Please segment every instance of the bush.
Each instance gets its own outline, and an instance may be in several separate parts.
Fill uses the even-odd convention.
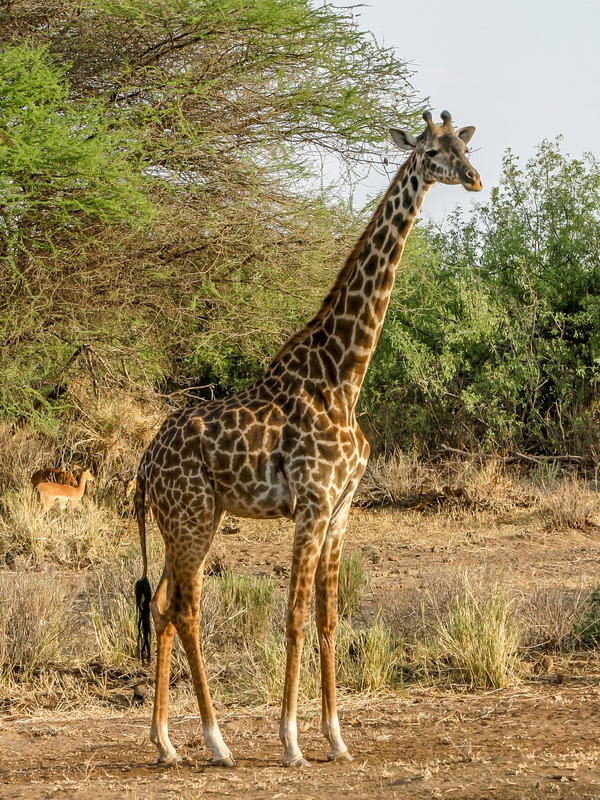
[[[373,433],[385,449],[430,450],[442,443],[489,449],[528,449],[549,455],[567,452],[589,457],[600,449],[597,394],[600,375],[600,257],[596,241],[600,215],[600,166],[591,154],[579,160],[561,154],[559,143],[544,142],[523,170],[512,153],[506,154],[500,186],[493,189],[489,203],[476,206],[468,218],[456,211],[442,232],[418,226],[411,235],[372,368],[368,374],[363,402]]]

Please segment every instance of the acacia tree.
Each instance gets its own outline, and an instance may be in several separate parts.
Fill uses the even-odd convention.
[[[57,370],[81,346],[86,357],[71,363],[71,375],[86,366],[100,383],[129,381],[171,388],[209,381],[227,389],[248,380],[324,292],[357,219],[334,194],[313,190],[316,160],[331,152],[351,169],[380,153],[389,122],[412,123],[415,102],[406,64],[359,29],[350,10],[298,0],[88,0],[76,3],[25,0],[9,4],[0,21],[5,63],[21,59],[20,79],[4,85],[0,99],[13,95],[12,115],[0,117],[5,175],[0,198],[5,251],[0,276],[4,305],[1,312],[11,345],[3,353],[3,408],[11,415],[25,413],[44,382],[52,384]],[[17,134],[35,139],[37,146],[16,148]]]

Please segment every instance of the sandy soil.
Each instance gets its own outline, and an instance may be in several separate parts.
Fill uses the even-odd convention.
[[[600,798],[600,673],[594,656],[585,663],[573,661],[552,666],[547,674],[533,675],[511,690],[472,692],[457,687],[448,691],[410,687],[395,695],[373,698],[341,697],[341,718],[345,740],[356,759],[351,763],[327,763],[326,746],[319,730],[318,703],[303,708],[299,726],[302,746],[313,767],[297,770],[280,767],[281,750],[277,737],[277,710],[221,709],[222,731],[238,762],[235,770],[209,767],[198,715],[172,716],[171,735],[184,761],[175,768],[155,765],[155,750],[148,740],[151,705],[78,709],[70,712],[6,713],[0,718],[0,798],[189,798],[207,795],[222,797],[242,793],[250,800],[298,795],[307,798],[338,798],[352,793],[353,798],[509,798]],[[547,532],[535,516],[525,511],[503,518],[437,516],[386,510],[353,514],[348,535],[348,549],[364,553],[372,579],[372,602],[389,590],[407,598],[461,569],[487,569],[524,592],[550,586],[565,590],[598,585],[600,530]],[[284,584],[291,543],[291,528],[286,522],[226,524],[215,551],[235,569],[277,575]]]

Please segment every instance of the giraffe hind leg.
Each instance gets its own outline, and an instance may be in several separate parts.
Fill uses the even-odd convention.
[[[160,608],[161,595],[157,598],[159,602],[152,608],[156,619],[162,627],[163,649],[158,651],[162,660],[157,660],[157,688],[155,704],[155,714],[152,731],[156,737],[160,760],[163,752],[166,756],[162,763],[176,757],[174,747],[170,752],[166,726],[169,671],[171,650],[174,634],[178,634],[186,654],[201,714],[204,740],[213,755],[212,764],[223,766],[234,766],[235,762],[221,735],[217,722],[205,672],[200,643],[200,603],[205,559],[215,531],[223,515],[215,515],[211,507],[203,510],[194,521],[189,508],[182,515],[172,515],[160,525],[166,547],[168,568],[164,585],[164,606]]]
[[[177,763],[180,759],[170,741],[168,733],[168,700],[171,657],[175,629],[166,612],[169,568],[168,560],[166,560],[164,571],[151,603],[151,608],[157,640],[156,673],[153,715],[150,736],[151,741],[157,746],[159,752],[158,763],[169,765]]]
[[[338,620],[338,593],[339,571],[346,528],[354,490],[350,490],[346,495],[332,516],[321,552],[315,580],[315,607],[320,653],[322,688],[322,732],[330,744],[330,750],[327,755],[328,760],[341,761],[349,761],[353,760],[342,738],[337,709],[335,677],[336,673],[335,654],[335,636]]]

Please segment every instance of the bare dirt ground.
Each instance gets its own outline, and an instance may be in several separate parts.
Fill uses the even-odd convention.
[[[155,750],[148,740],[151,706],[76,708],[72,711],[9,712],[0,718],[0,798],[190,798],[204,795],[223,797],[241,793],[249,800],[299,795],[305,798],[341,797],[419,799],[424,798],[600,798],[600,672],[595,654],[585,660],[562,660],[545,674],[528,677],[512,689],[474,693],[458,686],[447,690],[408,685],[400,692],[379,697],[341,697],[340,712],[345,741],[356,759],[351,763],[327,763],[326,746],[320,733],[318,703],[303,706],[299,724],[301,745],[314,766],[299,770],[280,767],[281,750],[277,737],[277,709],[219,709],[224,735],[237,759],[237,769],[211,768],[202,742],[199,716],[191,714],[171,716],[171,736],[184,760],[177,767],[163,768],[155,764]],[[431,515],[384,510],[352,514],[347,549],[364,553],[372,580],[372,601],[389,592],[408,598],[463,568],[488,570],[505,582],[526,592],[545,586],[565,590],[598,585],[600,554],[600,530],[546,532],[536,515],[525,510],[506,517]],[[215,549],[235,570],[276,575],[285,584],[284,570],[289,560],[291,532],[288,522],[227,524]]]

